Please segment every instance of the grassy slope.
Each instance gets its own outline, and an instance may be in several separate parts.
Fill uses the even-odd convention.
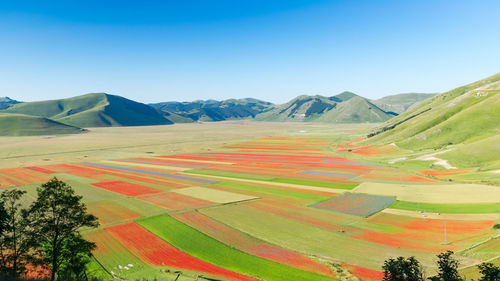
[[[41,117],[18,114],[8,114],[0,113],[0,136],[19,136],[42,135],[76,134],[83,132],[82,129],[72,126],[64,124]]]
[[[138,223],[156,235],[189,254],[206,261],[233,271],[239,272],[247,275],[260,277],[270,281],[277,280],[281,280],[285,281],[292,280],[318,280],[332,280],[332,279],[313,273],[297,269],[250,255],[230,247],[166,215],[151,217],[138,220]]]
[[[446,160],[449,155],[452,164],[461,167],[492,165],[488,162],[498,162],[498,159],[491,158],[499,149],[491,138],[498,139],[497,135],[500,128],[500,73],[490,77],[436,96],[424,102],[418,106],[386,122],[383,126],[387,128],[401,122],[402,123],[393,128],[368,139],[368,143],[382,144],[395,142],[400,147],[411,150],[438,149],[443,149],[453,144],[455,151],[442,155]],[[476,159],[469,157],[456,151],[466,152],[468,150],[474,150],[474,156],[479,155]],[[380,127],[373,131],[380,131]]]
[[[387,96],[373,101],[372,102],[383,110],[387,112],[394,112],[400,114],[404,112],[410,108],[417,105],[425,100],[435,96],[435,94],[413,93],[407,93],[403,94],[400,94]]]
[[[26,114],[45,117],[67,124],[80,127],[130,126],[153,125],[171,124],[172,122],[166,119],[156,110],[149,106],[120,97],[101,93],[96,93],[66,99],[24,103],[12,106],[3,112]]]

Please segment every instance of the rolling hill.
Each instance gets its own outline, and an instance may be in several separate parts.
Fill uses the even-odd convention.
[[[174,123],[169,118],[170,115],[163,114],[150,106],[121,97],[102,93],[94,93],[66,99],[23,103],[14,105],[2,111],[6,113],[15,113],[38,116],[48,118],[65,124],[83,128],[92,127],[127,126],[162,125]]]
[[[271,103],[255,99],[246,98],[244,99],[230,99],[221,101],[211,100],[187,102],[165,102],[153,104],[149,104],[153,107],[164,112],[175,114],[184,118],[185,122],[188,120],[195,121],[218,121],[247,118],[251,118],[260,113],[267,111],[272,107]]]
[[[395,115],[384,111],[377,106],[366,99],[349,92],[344,92],[338,95],[330,97],[318,96],[320,95],[312,96],[302,95],[285,104],[278,106],[267,112],[257,115],[255,119],[261,121],[284,121],[307,122],[321,122],[344,123],[375,122],[382,122],[391,118]]]
[[[76,127],[64,124],[42,117],[19,114],[12,114],[0,113],[0,136],[22,136],[45,135],[74,134],[84,132],[84,130]]]
[[[454,159],[454,164],[461,166],[468,166],[473,162],[477,165],[496,162],[500,168],[500,159],[491,155],[500,155],[500,149],[498,139],[500,131],[500,73],[487,78],[455,89],[438,95],[426,101],[406,112],[388,121],[382,126],[371,133],[368,142],[377,143],[393,143],[405,149],[416,150],[432,149],[437,150],[450,149],[450,151],[442,154],[444,158]],[[472,158],[468,157],[472,153],[477,156]]]
[[[10,107],[12,105],[16,104],[21,103],[21,102],[11,99],[8,97],[0,97],[0,109],[4,109]]]
[[[387,96],[376,100],[372,100],[372,104],[373,103],[383,110],[387,112],[392,112],[400,114],[415,106],[416,106],[425,100],[431,98],[437,94],[415,93],[403,93],[405,94],[400,94]]]

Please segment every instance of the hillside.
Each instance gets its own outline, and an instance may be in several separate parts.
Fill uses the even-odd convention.
[[[495,159],[486,160],[487,155],[499,155],[500,149],[497,143],[488,139],[497,138],[500,132],[500,73],[490,77],[438,95],[424,102],[412,109],[390,120],[371,134],[367,142],[378,143],[394,143],[403,148],[413,150],[433,149],[435,150],[449,148],[453,150],[442,155],[455,159],[455,163],[459,166],[471,161],[454,154],[460,151],[464,151],[465,147],[477,155],[485,155],[485,162],[490,162]],[[476,164],[481,164],[481,160],[476,157]]]
[[[10,107],[12,105],[20,103],[21,102],[8,98],[10,97],[0,97],[0,109],[4,109]]]
[[[387,96],[376,100],[372,100],[372,104],[373,103],[383,110],[387,112],[392,112],[400,114],[406,111],[412,107],[416,106],[425,100],[432,97],[437,94],[413,93],[403,93],[405,94],[400,94]]]
[[[153,104],[149,104],[153,107],[164,112],[168,112],[173,113],[184,118],[184,123],[188,120],[195,121],[219,121],[235,119],[252,118],[256,115],[270,109],[272,105],[271,103],[249,98],[243,99],[230,99],[222,101],[211,100],[187,102],[166,102]]]
[[[42,117],[18,114],[10,114],[0,113],[0,136],[22,136],[45,135],[72,134],[80,133],[84,131],[82,129],[64,124]]]
[[[366,99],[349,92],[344,92],[338,95],[330,97],[318,96],[320,95],[312,96],[302,95],[285,104],[276,107],[268,112],[257,115],[255,119],[261,121],[279,121],[312,122],[352,123],[365,122],[382,122],[387,120],[395,115],[385,112]]]
[[[110,95],[103,93],[94,93],[66,99],[23,103],[12,106],[2,111],[6,113],[17,113],[45,117],[66,124],[79,127],[133,126],[156,125],[172,124],[173,122],[152,107],[118,96]]]

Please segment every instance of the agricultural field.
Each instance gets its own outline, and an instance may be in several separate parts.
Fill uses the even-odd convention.
[[[99,128],[84,134],[50,138],[0,138],[0,147],[9,152],[0,163],[0,189],[21,188],[34,197],[36,186],[55,176],[67,182],[84,198],[90,212],[98,216],[101,226],[97,229],[84,231],[83,235],[98,245],[88,271],[102,278],[120,277],[125,279],[194,280],[382,280],[381,266],[386,258],[400,256],[415,256],[422,262],[428,274],[435,272],[435,255],[444,250],[455,250],[464,273],[474,276],[473,266],[485,260],[499,260],[500,231],[494,226],[500,223],[500,186],[477,183],[467,184],[447,180],[451,176],[464,176],[475,171],[467,168],[450,170],[433,169],[415,162],[411,168],[387,164],[387,159],[399,157],[402,151],[391,145],[358,145],[369,127],[365,125],[297,124],[284,124],[249,122],[224,122],[135,128]],[[132,147],[122,136],[125,132],[138,139]],[[43,153],[35,153],[34,142],[46,148]],[[82,149],[77,151],[66,143],[73,143]]]

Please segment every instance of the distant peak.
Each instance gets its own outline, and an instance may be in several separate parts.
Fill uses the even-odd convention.
[[[354,97],[355,97],[359,96],[353,93],[348,91],[345,91],[341,93],[334,96],[334,98],[340,99],[342,101],[346,101]]]

